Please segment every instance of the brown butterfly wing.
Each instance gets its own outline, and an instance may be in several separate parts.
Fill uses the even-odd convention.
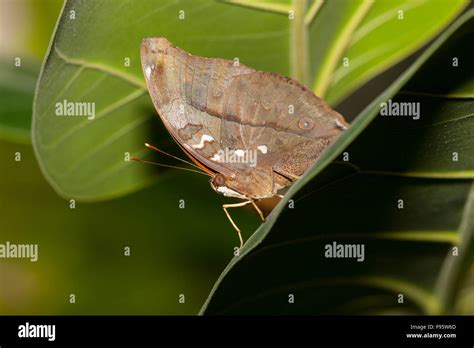
[[[163,38],[151,38],[142,40],[141,55],[142,66],[150,95],[157,110],[163,122],[176,141],[201,163],[215,171],[230,176],[233,170],[223,163],[211,160],[222,149],[222,140],[221,136],[223,104],[224,97],[228,84],[233,77],[256,71],[243,65],[235,66],[231,61],[220,59],[211,59],[193,56],[182,50],[173,46],[169,41]]]
[[[306,169],[318,158],[321,153],[347,126],[343,117],[328,106],[324,101],[313,94],[310,90],[293,80],[274,73],[260,72],[256,72],[234,77],[227,88],[221,133],[222,145],[235,148],[254,149],[258,150],[258,167],[267,167],[293,181],[303,174]]]

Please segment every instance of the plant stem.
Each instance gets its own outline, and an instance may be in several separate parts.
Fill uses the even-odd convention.
[[[293,19],[290,18],[291,22],[290,51],[290,69],[292,78],[293,78],[306,85],[308,82],[309,61],[308,52],[307,28],[305,25],[305,15],[307,4],[307,0],[293,0],[293,4],[292,8],[293,14]]]
[[[323,4],[324,0],[314,0],[313,4],[312,4],[307,13],[305,17],[305,26],[308,28],[312,23],[316,16],[320,8]]]
[[[354,31],[362,20],[367,12],[370,8],[373,2],[365,0],[367,1],[362,1],[357,9],[351,17],[349,21],[347,21],[327,54],[313,85],[313,90],[319,97],[324,98],[331,82],[331,77],[345,50],[350,42],[350,40]]]

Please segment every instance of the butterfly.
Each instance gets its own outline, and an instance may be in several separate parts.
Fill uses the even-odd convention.
[[[192,55],[174,45],[165,38],[145,38],[141,45],[141,63],[148,90],[154,105],[167,130],[189,158],[203,171],[211,177],[210,184],[213,190],[222,195],[244,200],[240,203],[223,205],[224,212],[238,233],[242,248],[243,241],[240,231],[226,209],[252,204],[264,221],[263,213],[255,202],[278,195],[280,190],[292,184],[316,161],[321,154],[348,126],[343,116],[332,109],[309,89],[293,79],[275,73],[259,71],[234,61],[217,58],[207,58]]]

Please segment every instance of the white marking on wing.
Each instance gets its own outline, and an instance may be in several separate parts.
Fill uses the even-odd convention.
[[[151,75],[152,71],[153,68],[151,66],[147,66],[145,69],[145,73],[148,80],[150,80]]]
[[[217,162],[221,162],[222,160],[223,155],[219,152],[218,152],[216,153],[215,153],[211,159],[212,160]]]
[[[266,154],[268,151],[268,147],[265,145],[261,145],[256,148],[263,154]]]
[[[347,128],[347,126],[346,126],[340,122],[340,121],[336,119],[335,122],[336,126],[341,129],[344,130],[348,129]]]
[[[246,197],[235,191],[225,186],[220,186],[215,190],[220,193],[227,197],[233,197],[237,198],[246,199]]]
[[[200,149],[204,148],[206,140],[208,142],[216,141],[215,140],[212,136],[205,134],[202,135],[202,136],[199,144],[192,145],[192,147],[196,149]]]

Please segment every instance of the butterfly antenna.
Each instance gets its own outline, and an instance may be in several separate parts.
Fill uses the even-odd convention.
[[[147,143],[145,143],[145,146],[154,150],[158,152],[168,156],[182,162],[192,166],[201,170],[201,168],[193,163],[190,162],[178,157],[168,153],[154,146]]]
[[[197,173],[208,176],[210,176],[210,175],[200,170],[199,171],[197,170],[175,166],[158,163],[144,160],[140,159],[136,157],[130,157],[130,159],[137,162],[155,165],[169,168],[178,169],[192,172]]]

